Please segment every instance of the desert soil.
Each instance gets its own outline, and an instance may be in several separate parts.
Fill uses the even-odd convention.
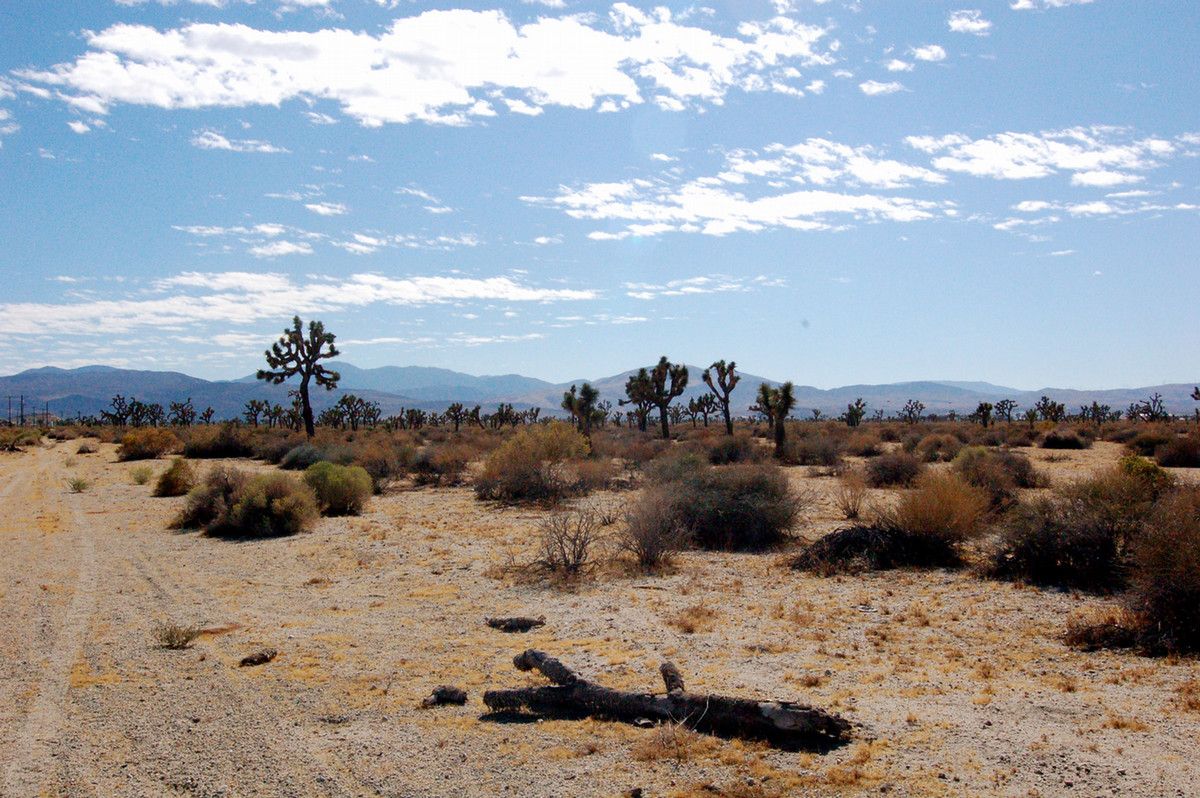
[[[672,574],[646,578],[610,568],[570,590],[506,577],[504,563],[530,559],[542,511],[495,507],[475,501],[469,489],[397,489],[373,500],[362,518],[322,519],[313,532],[287,539],[235,544],[167,528],[182,499],[151,499],[151,487],[135,485],[110,444],[83,456],[71,440],[0,457],[0,789],[3,796],[570,796],[665,795],[1190,796],[1200,794],[1200,713],[1185,692],[1200,688],[1200,662],[1070,650],[1058,639],[1069,615],[1105,604],[1105,599],[984,581],[962,572],[901,572],[828,579],[799,575],[785,566],[785,555],[685,554]],[[540,678],[515,671],[510,658],[528,646],[543,649],[598,682],[627,689],[661,690],[656,667],[666,658],[678,664],[692,690],[802,701],[839,712],[856,724],[853,743],[827,754],[781,752],[753,744],[595,721],[493,722],[482,718],[484,689],[538,683]],[[838,526],[831,479],[791,469],[793,483],[819,495],[802,535],[813,537]],[[1119,447],[1102,443],[1057,462],[1034,461],[1059,480],[1076,478],[1117,459]],[[207,629],[189,649],[171,652],[154,646],[153,626],[167,620]],[[508,636],[483,626],[484,615],[546,615],[546,627]],[[421,710],[419,701],[440,683],[467,688],[468,705]],[[240,658],[263,646],[278,649],[278,658],[260,667],[238,668]],[[72,495],[64,484],[70,475],[91,481],[88,491]],[[629,494],[604,494],[591,500],[616,505]]]

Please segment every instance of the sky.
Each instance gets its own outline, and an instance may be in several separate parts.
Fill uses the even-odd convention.
[[[229,379],[251,373],[294,314],[324,320],[347,360],[359,366],[428,365],[482,374],[520,373],[555,381],[605,376],[667,357],[697,365],[732,358],[744,371],[819,387],[925,379],[985,380],[1022,389],[1118,387],[1196,381],[1200,371],[1200,3],[1126,0],[744,0],[656,5],[549,0],[487,4],[363,0],[65,0],[0,3],[0,371],[101,364]]]

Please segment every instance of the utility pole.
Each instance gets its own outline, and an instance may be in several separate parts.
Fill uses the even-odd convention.
[[[12,427],[12,398],[15,398],[8,394],[7,399],[7,420],[8,426]]]
[[[23,393],[19,398],[20,402],[20,426],[23,427],[25,426],[24,399]]]

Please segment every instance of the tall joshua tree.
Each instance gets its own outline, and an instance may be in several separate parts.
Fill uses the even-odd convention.
[[[306,331],[299,316],[295,316],[291,328],[285,329],[283,335],[265,353],[268,369],[261,369],[255,374],[258,378],[279,385],[295,375],[300,378],[298,394],[306,434],[310,439],[315,433],[315,428],[309,390],[311,381],[328,390],[333,390],[340,379],[340,374],[321,365],[320,360],[336,357],[340,354],[334,343],[336,335],[326,331],[321,321],[310,321]]]
[[[728,364],[723,360],[718,360],[704,371],[702,379],[720,405],[725,422],[727,435],[733,435],[733,426],[730,408],[730,396],[741,378],[735,371],[736,363],[731,360]]]
[[[672,400],[680,396],[686,388],[689,377],[687,366],[683,364],[673,364],[663,355],[659,362],[650,372],[650,397],[653,404],[659,409],[662,435],[664,440],[669,438],[669,406]]]
[[[786,432],[786,420],[796,403],[793,383],[789,381],[777,388],[772,388],[765,383],[761,385],[759,393],[759,403],[762,409],[768,416],[773,433],[775,448],[775,454],[776,458],[783,457]]]
[[[569,391],[564,392],[561,407],[570,413],[576,422],[577,428],[589,441],[593,423],[597,418],[597,409],[596,404],[599,397],[599,391],[588,382],[584,382],[579,390],[573,383]]]

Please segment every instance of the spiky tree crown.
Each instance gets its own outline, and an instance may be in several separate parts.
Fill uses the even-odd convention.
[[[341,374],[321,365],[319,361],[341,355],[334,342],[336,337],[333,333],[326,332],[323,323],[319,321],[309,321],[307,333],[299,316],[295,316],[291,327],[264,353],[269,369],[258,370],[256,377],[278,385],[295,375],[314,378],[318,386],[331,390],[336,388]]]

